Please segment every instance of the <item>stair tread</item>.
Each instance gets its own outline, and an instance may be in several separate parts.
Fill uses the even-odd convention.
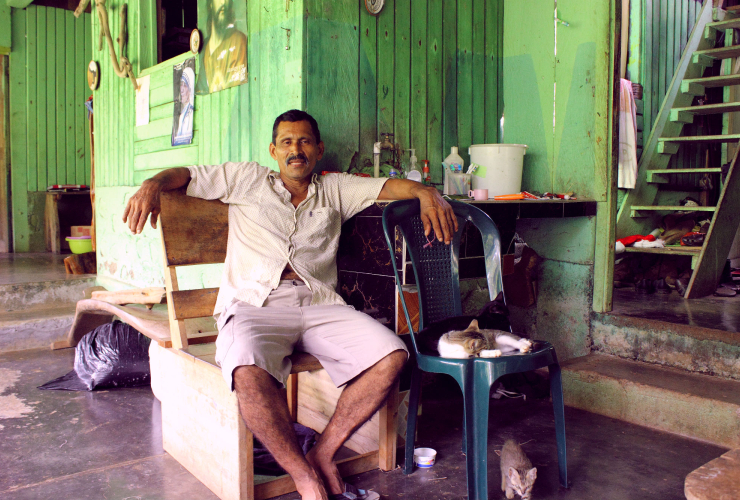
[[[713,49],[702,50],[694,52],[694,55],[703,55],[711,57],[715,59],[723,59],[736,57],[740,56],[740,45],[732,45],[734,46],[721,47],[711,48]]]
[[[672,255],[695,255],[700,253],[703,247],[667,246],[669,247],[655,248],[625,247],[625,252],[631,253],[665,254]]]
[[[701,206],[695,207],[677,206],[655,205],[648,205],[646,206],[633,206],[629,207],[633,210],[654,211],[683,211],[692,212],[699,211],[714,212],[716,209],[716,207]]]
[[[75,313],[76,305],[59,306],[55,307],[37,308],[8,312],[0,313],[0,325],[7,326],[11,324],[34,322],[45,320],[68,317],[74,317]]]
[[[730,29],[735,28],[740,28],[740,18],[734,18],[732,19],[708,23],[707,26],[718,30]]]
[[[717,114],[727,112],[731,112],[740,111],[740,102],[731,102],[727,103],[720,103],[696,106],[683,107],[677,108],[672,108],[670,112],[688,112],[697,115]]]
[[[740,140],[740,134],[728,134],[726,135],[715,135],[693,136],[666,137],[658,138],[659,142],[731,142]]]
[[[598,376],[610,378],[679,393],[682,397],[691,396],[740,406],[740,381],[730,380],[708,375],[687,372],[681,369],[650,364],[643,362],[629,360],[601,354],[590,354],[586,356],[574,358],[560,364],[563,371],[587,373]]]
[[[702,84],[706,88],[713,88],[740,84],[740,74],[734,74],[730,75],[723,75],[682,80],[685,82]]]
[[[667,169],[651,169],[647,171],[654,174],[688,174],[717,173],[721,173],[722,169],[720,168],[671,168]]]

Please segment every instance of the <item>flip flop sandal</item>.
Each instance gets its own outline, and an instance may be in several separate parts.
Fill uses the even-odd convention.
[[[718,287],[720,288],[717,288],[714,294],[715,296],[726,297],[733,297],[737,295],[736,291],[729,288],[722,287]]]
[[[379,500],[380,496],[377,492],[359,489],[345,481],[345,489],[344,493],[332,495],[329,495],[330,500]]]

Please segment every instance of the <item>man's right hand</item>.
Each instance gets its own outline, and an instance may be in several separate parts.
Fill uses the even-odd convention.
[[[185,167],[176,167],[165,170],[146,180],[142,183],[141,187],[128,201],[123,214],[123,222],[128,224],[129,228],[133,234],[141,233],[146,223],[147,218],[151,213],[151,225],[156,230],[157,219],[161,210],[160,199],[161,192],[176,189],[189,185],[190,179],[190,170]]]
[[[128,201],[123,214],[123,222],[128,224],[129,228],[133,234],[140,234],[146,223],[148,217],[151,213],[151,226],[156,229],[157,218],[161,210],[160,199],[160,195],[162,191],[162,185],[158,180],[152,179],[148,179],[143,182],[141,187]]]

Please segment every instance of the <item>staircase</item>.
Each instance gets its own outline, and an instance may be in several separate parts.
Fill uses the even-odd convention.
[[[730,113],[740,111],[740,102],[724,102],[713,104],[693,105],[695,97],[704,95],[707,88],[727,87],[740,84],[740,74],[703,77],[704,71],[718,60],[740,57],[740,45],[732,45],[735,29],[740,29],[740,10],[731,8],[727,10],[713,8],[712,0],[706,0],[694,27],[655,122],[639,162],[637,185],[629,193],[619,211],[617,219],[617,237],[647,234],[659,226],[660,218],[670,212],[687,211],[686,207],[674,205],[657,205],[661,188],[670,188],[676,175],[689,174],[711,174],[715,185],[721,185],[720,195],[716,206],[691,207],[691,211],[705,212],[712,220],[702,247],[669,246],[662,248],[627,248],[628,252],[690,256],[692,260],[692,275],[684,297],[692,299],[714,293],[726,262],[740,219],[740,166],[736,169],[739,147],[731,162],[730,169],[722,183],[721,168],[667,168],[671,157],[687,144],[738,143],[740,134],[681,136],[684,125],[692,123],[695,116]],[[724,31],[726,46],[714,47]],[[730,93],[725,90],[725,101]]]
[[[42,348],[48,349],[51,343],[61,339],[67,334],[74,318],[76,302],[83,298],[85,290],[96,285],[96,275],[66,275],[64,270],[63,255],[43,254],[0,254],[0,353]]]

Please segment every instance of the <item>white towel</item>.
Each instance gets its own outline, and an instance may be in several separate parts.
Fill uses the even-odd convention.
[[[637,140],[636,117],[636,107],[632,92],[632,84],[629,80],[621,79],[621,84],[619,114],[619,154],[618,187],[631,189],[635,187],[638,168],[636,150]]]

